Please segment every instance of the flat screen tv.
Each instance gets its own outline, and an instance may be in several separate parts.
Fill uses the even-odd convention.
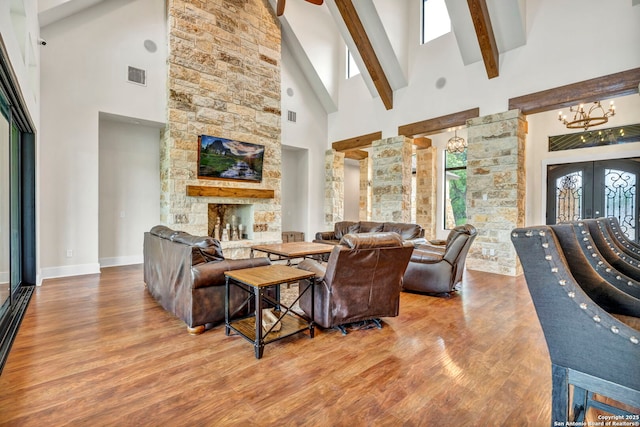
[[[262,178],[264,146],[220,137],[201,135],[198,142],[198,178],[209,179],[234,180],[261,182]]]

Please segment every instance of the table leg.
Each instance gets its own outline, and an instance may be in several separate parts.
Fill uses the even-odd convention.
[[[230,335],[229,318],[229,302],[230,292],[229,285],[230,287],[229,280],[230,280],[228,276],[226,276],[225,279],[225,335],[228,336]]]
[[[259,286],[254,288],[255,293],[255,297],[256,301],[254,301],[255,305],[255,343],[254,341],[255,357],[259,360],[262,356],[264,347],[264,343],[262,333],[262,314],[263,300],[262,302],[263,291]]]
[[[310,337],[314,339],[314,331],[315,309],[315,277],[310,277],[309,281],[311,288],[311,316],[309,328],[310,328]]]

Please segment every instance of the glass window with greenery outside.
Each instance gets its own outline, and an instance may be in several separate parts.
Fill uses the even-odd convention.
[[[445,151],[445,182],[444,229],[451,229],[459,225],[467,223],[466,199],[467,185],[467,151],[466,149],[461,153],[450,153]]]

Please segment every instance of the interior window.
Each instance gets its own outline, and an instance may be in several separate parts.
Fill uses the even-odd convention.
[[[445,175],[444,180],[445,184],[444,225],[444,229],[451,229],[459,225],[464,225],[467,221],[466,203],[467,183],[467,148],[462,153],[450,153],[445,150],[445,166],[444,171]]]
[[[348,48],[346,49],[347,53],[347,61],[346,59],[347,67],[347,71],[346,75],[347,79],[348,79],[357,75],[360,74],[359,68],[358,67],[349,49]]]
[[[444,0],[423,0],[422,9],[422,45],[452,31],[451,30],[451,23],[448,11]]]

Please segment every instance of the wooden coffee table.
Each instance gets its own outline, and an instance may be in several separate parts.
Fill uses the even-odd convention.
[[[314,294],[315,274],[289,266],[273,265],[228,271],[224,273],[226,277],[225,306],[225,332],[228,337],[232,330],[254,344],[255,357],[258,359],[262,358],[264,346],[269,343],[309,329],[311,338],[314,338]],[[279,301],[279,285],[300,281],[305,279],[310,280],[311,286],[307,287],[303,293],[311,291],[311,318],[308,319],[290,308],[299,300],[300,296],[288,307]],[[243,308],[252,301],[255,308],[255,312],[242,318],[232,319],[236,313],[230,313],[229,305],[230,286],[236,286],[246,292],[247,298],[237,311]],[[275,313],[278,320],[263,330],[263,309],[267,306],[275,307]],[[265,291],[270,287],[276,287],[276,299],[271,298]]]
[[[285,243],[257,245],[251,247],[251,252],[250,257],[254,258],[254,251],[264,252],[272,261],[279,260],[287,260],[287,265],[291,265],[293,259],[300,258],[305,258],[328,254],[332,251],[335,246],[334,245],[311,242],[289,242]],[[272,256],[276,256],[275,260]]]

